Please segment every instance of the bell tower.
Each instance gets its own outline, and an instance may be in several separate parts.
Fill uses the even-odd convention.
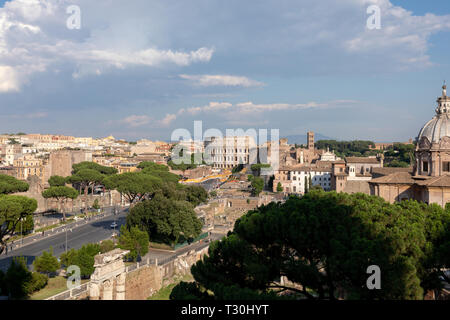
[[[314,150],[315,145],[314,144],[314,132],[310,131],[308,131],[307,134],[307,148],[310,150]]]

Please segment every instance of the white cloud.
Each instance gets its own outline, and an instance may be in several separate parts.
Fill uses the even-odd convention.
[[[120,121],[132,127],[137,127],[145,125],[149,123],[152,119],[152,118],[146,115],[131,115]]]
[[[230,86],[249,87],[253,87],[261,86],[265,85],[261,82],[256,81],[243,76],[221,75],[191,75],[181,74],[180,78],[192,81],[195,84],[201,86]]]
[[[172,122],[178,117],[174,114],[166,114],[166,115],[163,119],[159,121],[160,125],[165,126],[169,126],[171,122]]]
[[[57,69],[59,65],[67,65],[73,69],[73,78],[79,78],[88,74],[100,75],[110,68],[123,69],[134,66],[159,67],[167,65],[175,65],[181,67],[188,66],[194,63],[202,63],[210,61],[214,52],[212,48],[202,47],[190,51],[158,48],[156,44],[147,41],[139,43],[130,43],[130,34],[116,36],[113,32],[104,35],[99,40],[99,35],[106,29],[114,29],[121,23],[113,18],[106,21],[101,21],[102,25],[82,18],[82,27],[79,32],[67,29],[65,23],[68,16],[65,10],[68,5],[67,1],[37,0],[13,0],[5,4],[0,10],[0,65],[4,67],[0,71],[0,92],[18,91],[25,82],[29,81],[31,75],[51,69]],[[98,4],[91,2],[80,1],[82,17],[85,12],[93,14],[101,9],[105,4]],[[138,39],[142,30],[129,30]],[[4,73],[9,73],[12,77],[7,77]]]
[[[0,92],[17,91],[19,90],[19,84],[18,77],[16,72],[12,67],[8,66],[0,66]]]
[[[196,114],[200,112],[208,112],[212,111],[214,112],[220,110],[227,109],[233,107],[233,104],[226,102],[211,102],[206,106],[198,107],[194,107],[188,108],[188,110],[187,111],[192,114]]]
[[[284,103],[262,104],[256,104],[252,102],[245,102],[233,104],[228,102],[211,102],[205,106],[187,108],[187,111],[192,114],[196,114],[203,112],[227,111],[236,114],[246,114],[290,110],[297,110],[315,108],[328,108],[350,106],[360,102],[359,101],[351,100],[336,100],[323,103],[311,102],[300,104],[288,104]]]

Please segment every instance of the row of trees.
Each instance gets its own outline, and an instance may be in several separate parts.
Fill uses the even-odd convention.
[[[315,143],[316,148],[324,150],[328,148],[334,151],[337,155],[341,157],[356,156],[363,156],[376,155],[378,152],[375,150],[371,150],[371,147],[375,147],[375,143],[372,141],[358,140],[348,141],[326,140],[320,140]]]
[[[172,292],[171,299],[252,299],[289,297],[309,299],[422,299],[429,290],[441,290],[443,280],[450,284],[450,278],[442,271],[450,266],[450,212],[435,204],[429,205],[411,200],[391,204],[378,197],[361,194],[346,194],[313,189],[301,198],[292,195],[285,203],[273,203],[248,212],[235,223],[234,230],[219,242],[212,243],[207,256],[190,268],[196,282],[179,284]],[[381,271],[381,290],[369,290],[366,284],[368,277],[367,268],[372,265],[378,265]],[[295,286],[280,282],[281,277],[287,277]]]
[[[29,187],[27,183],[18,180],[12,177],[6,175],[0,174],[0,255],[5,250],[7,245],[6,241],[10,237],[19,229],[22,223],[22,230],[24,226],[24,223],[26,228],[32,220],[32,215],[37,208],[37,201],[34,199],[28,198],[24,196],[11,195],[11,193],[27,191]]]
[[[414,155],[415,145],[413,144],[405,144],[395,143],[392,147],[388,148],[384,153],[386,166],[391,167],[408,167],[413,164],[415,159]]]

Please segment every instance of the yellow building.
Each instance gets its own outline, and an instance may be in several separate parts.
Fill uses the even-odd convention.
[[[15,172],[16,178],[20,180],[26,180],[29,176],[33,175],[37,176],[41,179],[43,178],[44,168],[42,159],[38,159],[31,155],[25,155],[14,160],[13,165]]]

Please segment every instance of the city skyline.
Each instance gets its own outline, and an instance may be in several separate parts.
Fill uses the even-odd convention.
[[[0,123],[3,132],[47,133],[78,136],[105,137],[111,135],[118,139],[133,141],[141,138],[169,141],[171,132],[178,128],[192,129],[195,120],[202,120],[205,128],[257,128],[280,128],[280,137],[305,134],[309,130],[339,140],[372,140],[376,142],[406,141],[417,136],[424,119],[432,118],[443,80],[450,81],[450,67],[446,59],[450,41],[450,5],[443,0],[424,5],[419,1],[358,0],[341,2],[287,1],[282,3],[271,1],[244,8],[237,2],[199,1],[194,5],[169,1],[148,3],[144,1],[110,6],[105,3],[82,1],[50,1],[14,0],[0,3]],[[369,30],[365,24],[370,15],[365,11],[373,3],[381,8],[381,29]],[[70,15],[65,11],[69,5],[78,5],[81,11],[80,29],[67,29],[66,22]]]

